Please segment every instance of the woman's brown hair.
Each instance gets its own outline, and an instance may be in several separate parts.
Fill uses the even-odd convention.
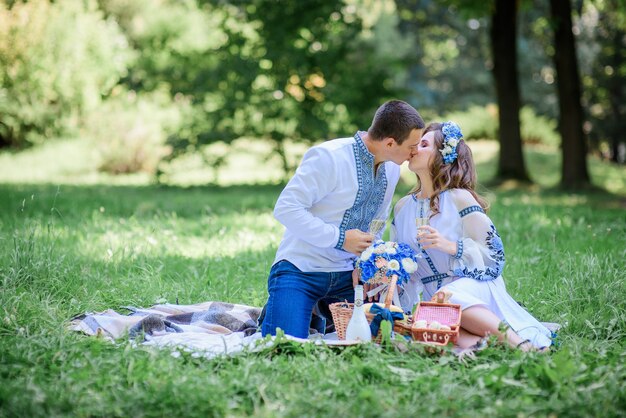
[[[476,192],[477,178],[476,171],[471,151],[463,139],[457,145],[456,151],[458,156],[452,163],[444,163],[443,158],[439,150],[443,149],[444,137],[442,130],[443,123],[430,123],[426,128],[423,134],[424,136],[429,132],[434,132],[434,147],[437,152],[433,153],[430,163],[430,174],[433,180],[433,195],[430,201],[431,217],[439,213],[439,195],[444,191],[450,189],[464,189],[470,192],[483,209],[487,211],[489,207],[488,201]],[[419,177],[417,177],[417,185],[410,193],[415,193],[421,189]]]

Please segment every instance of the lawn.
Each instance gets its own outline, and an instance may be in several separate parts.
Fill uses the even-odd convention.
[[[626,189],[623,169],[590,160],[594,181],[611,192],[564,193],[552,188],[559,176],[555,152],[536,149],[527,153],[530,173],[540,185],[522,188],[503,186],[486,190],[493,205],[490,214],[504,241],[507,259],[504,275],[510,293],[541,320],[562,323],[558,351],[547,355],[527,354],[495,346],[479,353],[477,359],[463,364],[452,354],[429,355],[419,347],[389,348],[367,345],[339,349],[282,342],[261,351],[206,361],[186,354],[176,359],[166,351],[132,347],[127,340],[116,345],[65,330],[68,319],[76,314],[126,306],[147,306],[164,301],[186,304],[217,300],[260,306],[266,299],[266,278],[283,229],[272,217],[272,209],[282,185],[156,186],[137,176],[113,179],[91,176],[69,166],[56,171],[44,154],[0,155],[0,400],[0,416],[334,416],[394,417],[413,416],[626,416],[626,395],[622,387],[626,379]],[[479,145],[475,150],[482,181],[494,173],[493,147]],[[397,198],[409,189],[411,178],[406,173]],[[34,174],[11,171],[32,165]]]

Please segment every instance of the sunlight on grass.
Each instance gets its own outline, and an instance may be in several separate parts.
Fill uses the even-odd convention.
[[[262,214],[250,212],[216,217],[202,217],[194,220],[172,219],[156,219],[147,223],[139,222],[135,219],[126,220],[122,218],[117,222],[107,219],[94,219],[94,224],[102,233],[96,236],[83,237],[84,248],[97,259],[107,262],[114,262],[127,259],[134,260],[141,256],[176,255],[192,259],[223,257],[234,257],[238,254],[248,252],[263,252],[270,248],[275,248],[275,243],[280,240],[282,229],[270,213]],[[186,231],[182,235],[179,231]]]
[[[612,415],[621,410],[614,402],[622,396],[618,385],[597,383],[625,380],[624,358],[626,277],[622,263],[626,254],[626,228],[622,210],[605,204],[619,199],[607,194],[582,193],[574,195],[553,190],[494,190],[490,215],[503,239],[507,256],[504,276],[509,293],[539,319],[562,323],[560,350],[544,356],[527,355],[495,345],[463,364],[450,354],[432,356],[417,348],[384,348],[368,345],[338,349],[288,343],[209,361],[185,354],[174,360],[168,350],[149,350],[120,339],[115,345],[66,331],[67,320],[78,314],[132,306],[145,307],[164,301],[183,304],[215,300],[261,306],[267,299],[267,275],[283,230],[271,213],[281,186],[177,187],[14,185],[0,183],[0,357],[0,373],[6,377],[0,396],[8,416],[43,416],[70,415],[264,416],[287,415],[300,416],[413,416],[418,403],[425,414],[436,416],[466,416],[469,409],[477,416],[509,416],[512,409],[521,415],[566,415],[574,409],[588,416]],[[156,411],[137,411],[136,399],[169,399]],[[451,393],[456,393],[455,403],[440,403]],[[95,398],[83,396],[91,391],[98,394]]]
[[[46,142],[41,146],[18,153],[0,152],[0,183],[47,184],[86,184],[149,185],[155,180],[145,173],[129,174],[115,176],[96,171],[97,155],[89,142],[77,139],[64,139]],[[242,184],[273,184],[283,182],[286,178],[279,157],[272,153],[272,145],[270,141],[241,138],[232,142],[231,146],[219,143],[208,146],[204,151],[210,158],[223,157],[225,162],[218,168],[208,167],[199,154],[184,156],[165,167],[167,184],[185,186],[209,184],[228,186]],[[540,187],[549,188],[559,185],[561,153],[557,147],[536,146],[524,146],[528,174]],[[597,157],[589,156],[588,161],[590,174],[594,183],[612,193],[626,195],[626,167],[600,161]],[[496,173],[499,145],[497,141],[480,140],[468,142],[476,162],[480,184],[493,180]],[[297,166],[308,145],[286,141],[285,146],[289,163],[293,167]],[[403,164],[401,171],[402,182],[406,185],[415,185],[415,175],[408,170],[407,164]]]
[[[94,146],[87,140],[71,138],[72,139],[59,139],[45,142],[40,146],[17,153],[4,151],[0,153],[0,183],[24,183],[29,184],[38,183],[51,184],[148,184],[151,180],[150,176],[145,173],[139,173],[116,176],[97,171],[98,156]]]
[[[215,183],[225,186],[236,184],[254,184],[277,183],[285,180],[285,175],[282,168],[282,163],[279,157],[273,153],[272,145],[269,141],[248,139],[243,138],[233,141],[230,146],[220,143],[207,146],[204,151],[207,155],[216,156],[223,156],[225,160],[223,165],[217,169],[211,169],[202,161],[202,157],[198,154],[185,156],[174,162],[168,168],[168,182],[179,185],[187,185]],[[294,168],[299,162],[308,146],[304,144],[286,141],[285,146],[289,163]]]

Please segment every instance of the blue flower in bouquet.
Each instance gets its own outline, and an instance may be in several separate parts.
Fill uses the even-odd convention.
[[[390,241],[386,242],[381,240],[376,240],[370,247],[365,250],[357,260],[356,265],[361,271],[361,279],[365,282],[372,280],[375,282],[387,282],[392,275],[397,275],[398,279],[397,283],[402,284],[408,281],[411,274],[417,270],[417,258],[421,257],[419,254],[415,253],[409,245]]]

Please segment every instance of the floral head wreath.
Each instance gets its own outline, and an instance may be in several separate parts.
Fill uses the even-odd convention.
[[[456,153],[458,143],[463,137],[460,127],[455,123],[451,121],[442,123],[443,143],[443,147],[439,150],[443,157],[444,164],[449,164],[455,161],[458,156],[457,151]]]

